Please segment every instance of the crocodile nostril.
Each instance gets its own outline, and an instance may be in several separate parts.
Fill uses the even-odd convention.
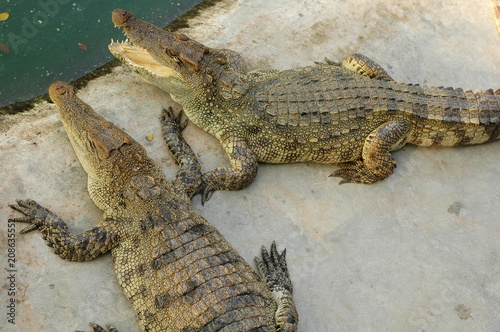
[[[66,93],[67,91],[65,87],[61,86],[58,86],[56,90],[58,94],[62,95]]]
[[[64,96],[64,95],[68,94],[70,95],[72,90],[71,86],[67,83],[62,81],[55,81],[50,85],[49,90],[49,94],[51,98],[56,97]]]
[[[118,27],[123,27],[133,15],[131,12],[121,9],[118,8],[113,11],[112,16],[112,20],[114,24]]]

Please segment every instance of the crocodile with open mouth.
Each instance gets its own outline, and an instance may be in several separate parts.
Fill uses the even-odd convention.
[[[116,9],[111,16],[116,27],[122,28],[128,40],[123,43],[112,42],[108,49],[144,79],[169,93],[175,101],[179,102],[192,122],[217,138],[228,154],[232,167],[221,167],[204,174],[203,201],[207,200],[214,190],[239,190],[248,186],[257,175],[257,161],[270,163],[313,162],[337,164],[340,168],[331,175],[341,178],[341,183],[376,183],[393,173],[396,164],[390,153],[408,143],[425,146],[452,146],[483,143],[497,139],[500,134],[500,90],[476,91],[400,83],[393,80],[385,70],[366,56],[354,54],[337,64],[329,60],[306,67],[280,71],[271,69],[248,71],[242,57],[234,51],[210,48],[181,34],[166,31],[138,18],[128,11]]]

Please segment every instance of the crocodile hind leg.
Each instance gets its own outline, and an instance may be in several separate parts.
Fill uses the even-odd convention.
[[[183,137],[182,132],[187,124],[187,120],[181,123],[180,119],[181,119],[183,112],[180,112],[176,118],[171,108],[163,110],[162,119],[162,129],[165,140],[171,154],[179,165],[179,169],[174,182],[184,189],[190,198],[198,191],[202,181],[201,167],[194,153]]]
[[[400,148],[407,142],[409,135],[409,124],[405,121],[399,120],[395,120],[383,124],[369,134],[364,143],[362,154],[362,160],[339,164],[340,169],[331,174],[330,176],[339,177],[343,178],[340,184],[347,183],[360,183],[371,184],[382,180],[393,173],[396,166],[395,160],[391,157],[390,152]]]
[[[276,244],[273,242],[270,253],[262,246],[262,260],[256,257],[255,259],[260,275],[266,283],[274,298],[278,305],[278,308],[275,314],[276,330],[282,332],[292,332],[297,331],[298,323],[298,315],[293,298],[293,287],[289,275],[286,262],[286,249],[280,255],[277,251]]]
[[[342,63],[343,67],[361,75],[366,76],[370,78],[374,78],[391,81],[393,80],[387,72],[378,64],[374,61],[368,57],[361,54],[355,53],[345,58]]]

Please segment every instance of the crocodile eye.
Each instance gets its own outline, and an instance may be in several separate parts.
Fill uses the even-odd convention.
[[[166,54],[170,57],[176,62],[180,62],[180,59],[178,57],[179,55],[180,54],[171,48],[166,48],[165,51]]]
[[[166,54],[172,57],[174,57],[178,56],[178,52],[176,52],[171,48],[166,48],[165,53],[166,51]]]
[[[187,41],[191,39],[184,34],[178,34],[174,36],[177,40],[182,41]]]

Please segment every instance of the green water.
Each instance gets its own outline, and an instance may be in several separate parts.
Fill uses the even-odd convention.
[[[149,0],[143,1],[131,0],[125,1],[69,0],[5,0],[0,2],[0,13],[9,12],[8,20],[0,21],[0,107],[37,96],[46,92],[50,83],[56,80],[72,81],[113,59],[107,48],[111,38],[121,40],[125,39],[120,30],[114,27],[111,21],[111,14],[114,8],[125,8],[138,16],[159,26],[165,26],[179,16],[203,0]]]

